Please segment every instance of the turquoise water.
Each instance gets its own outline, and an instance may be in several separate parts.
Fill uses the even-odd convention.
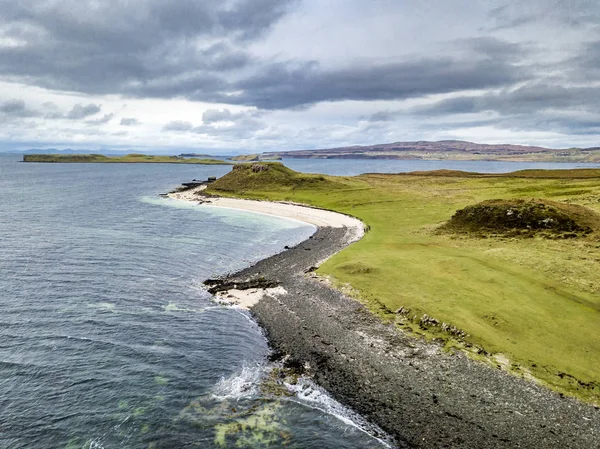
[[[258,385],[271,366],[268,361],[269,350],[264,335],[245,311],[216,305],[200,284],[205,278],[236,270],[308,237],[314,231],[311,226],[267,216],[186,205],[157,196],[183,181],[223,175],[230,167],[161,165],[23,164],[14,156],[0,156],[0,448],[138,448],[237,447],[357,448],[386,446],[359,428],[365,424],[307,381],[296,396],[284,399],[262,394]],[[240,432],[241,425],[250,423],[254,432]]]

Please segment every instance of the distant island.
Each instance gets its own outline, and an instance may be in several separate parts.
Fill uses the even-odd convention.
[[[288,151],[282,152],[266,152],[259,155],[250,155],[261,160],[272,160],[280,158],[342,159],[379,159],[402,160],[477,160],[500,161],[529,162],[600,162],[600,147],[584,148],[553,149],[535,146],[504,144],[481,144],[470,142],[454,140],[444,140],[435,142],[429,141],[399,142],[366,146],[352,146],[324,149]]]
[[[94,150],[84,149],[76,149],[68,148],[64,149],[50,148],[31,148],[33,149],[21,150],[11,150],[8,152],[17,152],[23,154],[60,154],[64,155],[71,154],[88,154],[92,153],[97,154],[101,154],[109,156],[121,156],[127,153],[121,150],[112,150],[104,148],[99,148]]]
[[[196,153],[183,153],[179,154],[180,157],[184,157],[189,158],[193,157],[200,158],[210,158],[211,156],[211,155],[200,153],[202,154]]]
[[[178,156],[158,156],[139,154],[130,154],[123,156],[107,156],[100,154],[24,154],[23,162],[61,163],[168,163],[189,164],[212,165],[230,165],[233,163],[219,159],[199,158],[194,158]]]
[[[240,155],[231,157],[231,160],[235,161],[244,162],[272,161],[282,160],[282,157],[278,155],[269,153],[264,153],[262,154],[256,154]]]

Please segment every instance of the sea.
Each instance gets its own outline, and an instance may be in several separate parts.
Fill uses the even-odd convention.
[[[204,279],[236,271],[304,240],[314,232],[314,227],[300,222],[258,214],[183,203],[159,196],[186,181],[224,175],[231,167],[163,164],[62,164],[22,163],[20,155],[0,155],[0,448],[82,449],[135,448],[386,448],[392,444],[382,432],[306,378],[290,387],[291,395],[276,395],[266,386],[277,362],[271,362],[266,337],[246,310],[217,304],[201,284]],[[588,164],[534,164],[487,162],[424,161],[311,160],[290,159],[283,162],[295,170],[350,176],[366,172],[397,172],[443,168],[485,172],[499,172],[530,168],[564,168],[600,166]]]

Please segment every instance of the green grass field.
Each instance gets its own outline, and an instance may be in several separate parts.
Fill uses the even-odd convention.
[[[455,348],[524,376],[534,378],[558,391],[600,404],[600,229],[576,239],[518,238],[441,233],[436,231],[459,209],[488,199],[545,199],[588,207],[593,222],[600,211],[600,170],[525,171],[507,175],[482,175],[449,171],[398,175],[373,174],[354,177],[337,177],[296,173],[276,163],[268,164],[243,164],[215,182],[208,191],[215,194],[262,199],[295,201],[347,213],[363,220],[371,228],[363,239],[333,257],[320,267],[318,272],[331,278],[382,317],[407,331],[443,341],[448,349]],[[444,321],[469,335],[462,339],[440,328]],[[421,321],[425,313],[440,323]],[[258,165],[268,166],[269,170],[257,169]],[[410,312],[394,313],[402,307]]]
[[[70,154],[66,155],[56,154],[28,154],[23,156],[23,162],[62,163],[169,163],[190,164],[213,165],[231,165],[231,162],[218,159],[188,158],[177,156],[159,156],[139,154],[134,153],[121,156],[107,156],[99,154]]]

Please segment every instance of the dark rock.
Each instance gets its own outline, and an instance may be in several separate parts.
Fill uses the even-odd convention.
[[[395,438],[399,447],[511,448],[516,447],[548,448],[553,447],[585,448],[600,447],[600,410],[569,398],[562,398],[557,394],[536,384],[468,358],[460,353],[446,353],[438,346],[400,332],[394,326],[384,324],[359,303],[304,274],[336,252],[345,247],[347,238],[345,229],[319,228],[313,238],[224,279],[207,281],[207,285],[242,285],[250,279],[276,279],[288,293],[272,297],[266,296],[252,308],[253,315],[265,330],[272,348],[283,353],[290,354],[289,363],[304,369],[336,398],[379,426]],[[449,324],[427,317],[424,321],[454,332],[462,332]],[[410,311],[405,309],[400,313],[408,318]],[[488,354],[484,349],[475,347],[482,354]],[[309,242],[312,251],[305,251]],[[420,322],[415,315],[412,321]]]
[[[226,291],[233,289],[244,290],[256,288],[264,289],[277,287],[280,282],[273,280],[269,280],[262,277],[240,281],[242,280],[233,281],[226,277],[222,279],[208,279],[203,283],[208,287],[207,291],[213,295],[219,292]]]

